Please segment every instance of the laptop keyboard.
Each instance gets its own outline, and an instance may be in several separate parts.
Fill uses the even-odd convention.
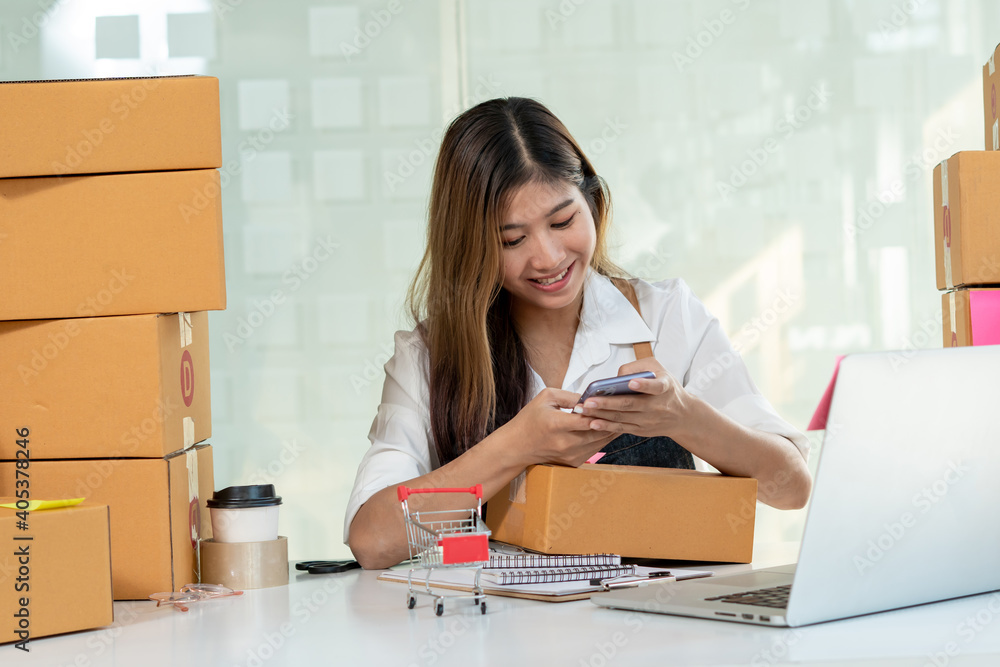
[[[713,597],[705,598],[706,601],[717,601],[731,603],[752,605],[783,609],[787,607],[791,584],[784,585]]]

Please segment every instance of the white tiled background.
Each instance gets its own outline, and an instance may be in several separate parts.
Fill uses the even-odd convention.
[[[538,97],[562,118],[609,182],[615,203],[615,248],[621,265],[647,279],[684,276],[738,342],[760,388],[789,420],[803,429],[830,375],[835,355],[856,350],[940,346],[940,301],[934,286],[930,175],[934,163],[960,149],[982,149],[981,67],[1000,38],[1000,7],[992,1],[808,0],[400,0],[398,14],[388,13],[389,2],[312,0],[5,0],[0,6],[0,77],[7,80],[182,73],[207,73],[221,78],[224,155],[229,173],[224,199],[229,310],[211,314],[216,486],[273,481],[285,499],[281,521],[293,558],[342,557],[341,518],[378,398],[394,329],[407,325],[401,309],[404,291],[420,256],[431,167],[442,128],[457,112],[480,100],[508,94]],[[804,513],[760,512],[759,537],[797,537]],[[865,208],[873,220],[855,235],[846,233]],[[793,305],[777,313],[782,293]]]

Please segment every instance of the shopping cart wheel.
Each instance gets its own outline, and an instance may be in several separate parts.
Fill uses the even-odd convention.
[[[480,603],[481,614],[485,615],[486,614],[487,606],[485,601],[484,601]]]
[[[437,616],[442,616],[444,611],[444,605],[443,601],[439,600],[436,605],[436,607],[435,612]]]
[[[411,595],[408,596],[407,607],[408,609],[412,609],[414,608],[416,604],[416,600],[415,596]]]

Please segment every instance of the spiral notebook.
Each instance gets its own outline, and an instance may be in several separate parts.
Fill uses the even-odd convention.
[[[484,566],[484,571],[499,569],[543,568],[582,567],[611,566],[621,565],[621,556],[614,554],[560,555],[551,555],[527,553],[517,553],[511,554],[499,552],[491,549],[489,563]]]

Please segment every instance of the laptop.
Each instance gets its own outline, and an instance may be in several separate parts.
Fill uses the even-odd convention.
[[[606,607],[774,626],[795,627],[1000,590],[1000,519],[1000,420],[1000,345],[931,350],[859,354],[846,357],[841,363],[815,479],[797,564],[691,581],[650,585],[594,595],[591,602]]]

